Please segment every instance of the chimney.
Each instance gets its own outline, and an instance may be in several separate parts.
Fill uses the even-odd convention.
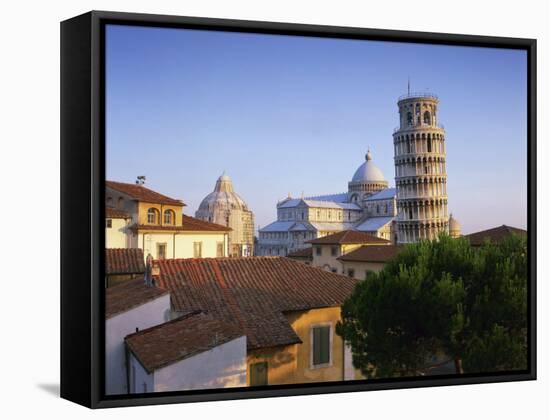
[[[146,263],[144,281],[146,286],[148,287],[152,287],[153,285],[153,258],[151,254],[149,253],[146,258]]]

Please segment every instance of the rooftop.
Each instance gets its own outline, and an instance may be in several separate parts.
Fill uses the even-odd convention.
[[[221,321],[200,312],[194,312],[176,319],[129,335],[125,340],[129,348],[137,358],[148,373],[203,352],[243,336],[242,332],[234,324]]]
[[[366,199],[367,201],[384,200],[391,199],[396,197],[397,192],[396,188],[386,188],[370,196]]]
[[[105,182],[106,187],[110,188],[128,195],[135,200],[143,202],[165,204],[179,206],[186,206],[181,200],[171,198],[147,188],[142,185],[110,181]]]
[[[378,217],[370,217],[365,220],[354,227],[356,230],[366,232],[372,232],[376,231],[394,220],[396,218],[393,216],[382,216]]]
[[[306,247],[308,248],[303,248],[292,252],[287,255],[288,258],[312,258],[312,247]]]
[[[366,233],[352,230],[344,230],[336,233],[312,240],[305,242],[317,245],[347,244],[390,244],[390,241],[370,235]]]
[[[141,224],[132,226],[133,229],[144,230],[167,231],[185,231],[194,232],[198,231],[219,232],[228,232],[232,230],[230,227],[225,226],[205,221],[189,216],[182,214],[182,225],[161,225]]]
[[[105,269],[107,275],[126,274],[135,274],[144,273],[145,271],[143,250],[138,248],[107,248],[105,251]]]
[[[117,219],[127,219],[131,217],[129,213],[125,212],[125,211],[110,207],[106,207],[105,210],[105,216],[106,218]]]
[[[106,319],[110,318],[163,296],[169,293],[167,291],[153,286],[148,288],[144,283],[144,279],[136,279],[119,284],[109,288],[105,289],[105,315]]]
[[[237,325],[240,331],[246,335],[248,349],[253,349],[300,343],[300,339],[291,327],[284,313],[288,311],[301,311],[319,308],[340,306],[353,291],[357,280],[309,266],[283,257],[254,257],[250,258],[219,258],[159,260],[160,275],[157,280],[160,287],[170,291],[173,309],[185,313],[195,310],[204,311],[216,319]]]
[[[514,234],[521,236],[526,236],[528,231],[518,228],[512,227],[505,225],[478,232],[473,233],[465,236],[469,240],[471,245],[476,246],[480,246],[487,240],[496,243],[500,243],[507,237]]]
[[[386,262],[396,256],[404,247],[393,245],[370,245],[368,246],[362,246],[337,258],[338,260],[350,262]]]

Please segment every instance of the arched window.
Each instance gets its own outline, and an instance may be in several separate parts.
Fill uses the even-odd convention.
[[[147,212],[147,222],[150,224],[158,224],[159,220],[158,219],[159,212],[157,209],[153,208],[149,208]]]
[[[407,115],[407,123],[408,125],[412,125],[413,121],[413,116],[411,112],[408,112]]]
[[[124,204],[124,200],[123,197],[119,197],[118,199],[117,206],[118,209],[123,209]]]
[[[166,224],[170,225],[174,224],[175,219],[174,212],[171,210],[165,210],[164,213],[164,224]]]
[[[112,197],[108,196],[106,200],[106,204],[108,207],[112,207],[113,205],[113,201]]]
[[[429,112],[427,111],[425,111],[424,114],[424,124],[431,124],[431,117]]]
[[[431,152],[432,150],[432,142],[430,138],[428,136],[427,145],[428,152]]]

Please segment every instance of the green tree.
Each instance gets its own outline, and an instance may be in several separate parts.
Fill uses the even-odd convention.
[[[526,240],[513,237],[498,245],[487,243],[479,249],[473,249],[465,238],[454,239],[442,234],[438,241],[425,241],[408,246],[379,273],[373,273],[357,286],[355,291],[342,307],[342,320],[337,326],[337,331],[352,347],[354,364],[367,377],[413,376],[425,366],[430,357],[441,352],[454,358],[457,371],[485,371],[524,368],[526,363],[526,261]]]

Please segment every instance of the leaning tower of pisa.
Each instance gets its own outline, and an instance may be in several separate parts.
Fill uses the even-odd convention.
[[[431,93],[410,93],[399,98],[398,103],[400,123],[393,133],[394,147],[395,179],[397,191],[397,242],[401,244],[415,242],[422,239],[436,239],[440,232],[448,232],[448,216],[447,203],[445,151],[445,132],[442,126],[438,124],[437,116],[438,98]]]

